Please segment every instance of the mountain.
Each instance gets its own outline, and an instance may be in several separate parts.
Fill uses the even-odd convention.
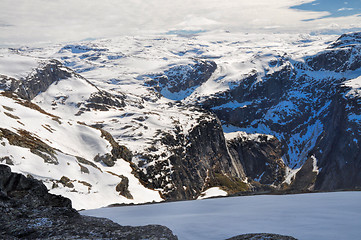
[[[123,37],[39,48],[1,49],[0,54],[1,121],[0,136],[0,161],[12,167],[13,171],[31,175],[45,183],[51,193],[60,194],[70,198],[76,208],[95,208],[115,203],[140,203],[167,200],[195,199],[206,196],[210,189],[221,195],[228,193],[286,190],[298,191],[355,189],[361,186],[359,150],[360,109],[358,105],[361,58],[361,33],[353,33],[339,36],[237,34],[223,33],[211,38],[207,35],[182,37],[176,36]]]
[[[291,168],[302,168],[296,176],[296,180],[291,184],[291,188],[324,190],[349,189],[360,187],[361,179],[359,174],[360,166],[358,137],[360,109],[358,104],[360,96],[358,92],[358,84],[361,65],[361,33],[343,35],[325,49],[314,55],[303,57],[297,60],[282,56],[270,62],[270,69],[263,73],[256,72],[245,78],[238,84],[225,91],[210,96],[202,101],[202,105],[216,114],[225,125],[235,126],[247,132],[254,132],[273,135],[280,140],[284,163]]]

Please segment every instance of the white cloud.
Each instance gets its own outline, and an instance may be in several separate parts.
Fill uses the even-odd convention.
[[[337,20],[329,19],[325,21],[307,22],[301,20],[319,18],[328,14],[324,12],[310,12],[293,10],[288,7],[307,2],[312,2],[313,0],[209,0],[126,0],[105,0],[99,1],[89,0],[0,0],[0,45],[37,44],[51,42],[60,42],[77,41],[88,38],[98,38],[122,35],[137,35],[146,32],[166,32],[170,30],[218,30],[241,31],[309,31],[325,27]],[[344,28],[348,28],[350,23],[361,22],[354,16],[337,24]]]

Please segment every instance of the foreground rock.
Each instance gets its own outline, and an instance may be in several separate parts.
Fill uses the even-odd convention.
[[[264,239],[271,240],[295,240],[297,239],[289,236],[285,236],[276,234],[264,233],[258,233],[256,234],[247,234],[241,235],[227,239],[228,240],[266,240]]]
[[[32,239],[128,239],[177,239],[167,227],[156,225],[150,225],[142,227],[137,227],[121,226],[107,219],[82,216],[75,210],[71,206],[71,201],[66,198],[48,193],[47,189],[40,181],[15,173],[11,173],[10,167],[4,165],[0,165],[0,239],[17,239],[21,238]]]

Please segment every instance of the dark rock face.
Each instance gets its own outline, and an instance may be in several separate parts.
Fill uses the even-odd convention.
[[[66,198],[48,193],[47,189],[41,182],[34,179],[28,178],[20,174],[12,173],[9,167],[4,165],[0,165],[0,238],[5,239],[108,239],[177,239],[168,228],[157,225],[150,225],[142,227],[133,227],[121,226],[107,219],[82,216],[76,211],[71,208],[71,201]]]
[[[360,33],[344,34],[326,50],[314,56],[307,57],[304,63],[281,57],[275,64],[270,62],[270,66],[277,65],[278,70],[270,74],[261,75],[253,72],[239,83],[235,84],[228,90],[203,99],[202,106],[215,113],[224,125],[231,124],[251,133],[273,134],[280,142],[274,151],[280,148],[283,153],[282,158],[290,168],[302,168],[296,177],[296,181],[291,188],[324,190],[349,189],[359,188],[361,184],[360,173],[361,160],[359,156],[360,131],[360,100],[358,95],[350,92],[355,91],[345,85],[347,78],[351,79],[356,77],[350,72],[361,68],[361,37]],[[244,164],[246,175],[253,178],[260,175],[258,169],[264,171],[259,165],[252,161]],[[316,164],[320,170],[318,174],[313,170],[313,161],[309,160],[312,156],[316,158]],[[249,155],[260,155],[257,148],[250,151]],[[234,151],[230,150],[232,156],[237,156]],[[336,74],[343,72],[342,76]]]
[[[269,137],[266,135],[258,135],[253,138],[250,138],[246,136],[240,136],[227,142],[229,151],[233,158],[243,166],[245,175],[249,178],[257,181],[263,184],[269,184],[280,185],[285,179],[286,167],[281,158],[283,154],[281,144],[276,138]]]
[[[211,116],[211,117],[198,120],[198,124],[191,129],[186,136],[179,130],[175,136],[165,132],[161,141],[168,149],[171,154],[166,161],[157,161],[150,166],[146,167],[146,171],[138,170],[137,175],[147,187],[156,189],[160,188],[165,190],[162,193],[165,199],[179,200],[184,199],[194,199],[198,197],[200,193],[210,187],[217,186],[223,186],[220,180],[231,182],[228,186],[235,188],[240,188],[240,184],[246,190],[248,186],[239,180],[239,176],[244,178],[242,164],[234,162],[229,155],[222,128],[218,119]],[[147,157],[149,161],[153,161],[157,157],[150,154]],[[232,178],[237,177],[238,181]],[[225,189],[231,191],[233,189]]]
[[[355,70],[361,67],[361,59],[360,48],[354,47],[344,47],[336,50],[332,49],[328,49],[321,53],[311,58],[307,59],[307,63],[314,71],[326,70],[338,72],[344,72],[350,70]]]
[[[111,152],[114,159],[122,158],[127,161],[131,161],[131,160],[133,156],[129,149],[124,146],[120,145],[116,142],[111,134],[106,131],[102,129],[98,129],[100,130],[102,135],[101,136],[105,139],[111,144],[112,148]]]
[[[355,46],[361,44],[361,32],[355,32],[353,33],[349,33],[341,35],[335,42],[331,44],[330,48],[334,48],[348,46]]]
[[[320,171],[316,181],[315,189],[327,190],[340,189],[348,189],[361,188],[361,177],[359,173],[361,169],[360,146],[361,137],[360,139],[361,127],[358,117],[361,113],[361,102],[358,96],[347,95],[349,89],[341,85],[337,90],[331,108],[325,130],[319,138],[313,153],[318,160],[318,165]]]
[[[223,121],[228,124],[231,124],[237,126],[246,126],[250,124],[255,120],[260,118],[266,114],[267,110],[281,102],[284,95],[290,87],[295,78],[296,74],[292,65],[288,62],[285,62],[282,69],[270,75],[266,75],[260,83],[258,74],[252,74],[248,77],[244,79],[241,83],[234,86],[229,90],[225,92],[216,94],[203,102],[202,106],[212,111]],[[238,107],[234,107],[222,106],[232,101],[234,105],[241,105]]]
[[[294,180],[290,186],[291,190],[302,190],[300,191],[307,190],[314,190],[314,187],[315,183],[318,173],[317,171],[314,171],[313,162],[315,159],[314,157],[310,157],[305,163],[302,167],[297,173]]]
[[[98,110],[105,111],[109,110],[110,107],[116,107],[120,108],[125,106],[125,101],[124,103],[125,96],[123,96],[119,95],[115,96],[105,91],[99,91],[92,94],[85,105],[88,109],[86,110],[90,111],[92,109]]]
[[[276,234],[264,233],[259,233],[255,234],[247,234],[241,235],[227,239],[228,240],[266,240],[264,239],[271,240],[296,240],[298,239],[288,236],[280,235]]]
[[[238,172],[242,172],[242,165],[234,163],[228,153],[226,144],[220,122],[216,119],[210,121],[208,120],[200,121],[198,125],[190,131],[189,135],[186,137],[185,148],[183,152],[179,149],[174,149],[173,154],[169,159],[175,170],[172,177],[177,189],[181,189],[185,185],[189,190],[185,192],[189,194],[186,198],[199,196],[200,192],[206,190],[208,184],[215,178],[215,174],[243,177]],[[175,192],[170,193],[171,198],[181,199],[184,198],[183,193]]]
[[[186,65],[176,66],[169,69],[162,74],[158,75],[153,75],[149,76],[152,80],[146,82],[147,85],[153,87],[162,94],[162,90],[166,90],[172,93],[177,93],[183,91],[187,91],[189,96],[193,88],[198,86],[207,81],[216,69],[217,67],[216,63],[212,61],[194,60],[194,65]],[[165,97],[171,97],[164,92]]]
[[[129,179],[126,177],[122,175],[119,177],[121,178],[121,182],[116,186],[116,191],[120,193],[119,194],[129,199],[133,199],[133,197],[128,188],[129,186]]]
[[[53,59],[41,65],[31,74],[24,79],[17,80],[12,78],[10,89],[5,89],[16,93],[24,99],[29,100],[33,99],[37,95],[42,92],[47,90],[49,86],[53,83],[63,79],[71,77],[74,74],[71,70],[65,67],[58,61]]]
[[[41,206],[58,207],[62,207],[71,208],[71,201],[68,199],[60,196],[49,194],[47,188],[40,181],[30,178],[28,178],[23,175],[15,173],[12,173],[10,167],[4,165],[0,165],[0,184],[2,200],[10,200],[12,199],[20,201],[20,203],[25,204],[25,206],[32,207],[36,208]]]
[[[326,70],[338,72],[345,72],[350,70],[353,71],[361,67],[361,35],[358,31],[358,33],[343,34],[323,52],[320,53],[315,56],[306,59],[307,64],[314,70],[318,71],[321,70]]]

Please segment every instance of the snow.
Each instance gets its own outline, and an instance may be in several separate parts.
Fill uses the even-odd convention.
[[[245,132],[241,131],[235,131],[233,132],[225,132],[225,136],[226,140],[230,140],[238,138],[242,138],[245,139],[252,141],[261,142],[263,138],[260,137],[266,137],[267,142],[268,141],[275,137],[271,135],[261,134],[249,134]]]
[[[301,168],[301,167],[294,169],[287,167],[286,166],[286,171],[284,183],[287,183],[289,185],[291,184],[294,178],[297,173]]]
[[[349,88],[351,89],[346,93],[345,97],[360,97],[361,95],[361,76],[354,79],[349,80],[343,83],[343,85]]]
[[[177,202],[147,205],[97,209],[88,211],[82,211],[81,214],[85,215],[108,218],[122,225],[128,225],[135,226],[151,224],[160,224],[169,227],[181,240],[196,239],[224,239],[241,234],[252,233],[274,233],[292,236],[300,240],[326,239],[330,240],[349,239],[359,239],[361,232],[361,192],[337,192],[333,193],[321,193],[290,195],[267,195],[223,198],[194,201]]]
[[[315,156],[313,155],[312,154],[311,158],[313,162],[313,170],[312,171],[317,173],[318,175],[319,173],[319,169],[317,165],[317,160]]]
[[[226,191],[223,190],[218,187],[212,187],[201,193],[200,197],[198,197],[198,200],[214,197],[221,196],[226,196],[228,195]]]
[[[115,203],[133,203],[158,202],[163,200],[158,191],[152,190],[145,188],[133,174],[129,163],[122,159],[118,159],[113,167],[108,167],[98,162],[93,161],[94,157],[98,154],[102,155],[110,152],[111,148],[110,143],[101,137],[101,131],[78,123],[70,119],[62,119],[54,120],[54,117],[47,115],[22,105],[16,100],[2,96],[0,96],[0,119],[1,127],[12,131],[16,133],[21,130],[26,130],[30,132],[32,137],[34,137],[45,143],[54,149],[54,157],[57,164],[46,163],[43,158],[33,153],[27,148],[11,145],[5,137],[0,140],[0,156],[3,157],[7,156],[12,160],[14,165],[10,165],[12,171],[31,175],[35,178],[43,181],[51,193],[61,195],[71,199],[75,209],[90,209],[102,207]],[[116,185],[122,180],[114,174],[126,176],[129,180],[129,189],[134,199],[127,199],[116,192]],[[58,182],[64,175],[72,181],[74,188],[69,188],[64,186]],[[81,157],[91,162],[95,167],[80,162],[76,157]],[[89,173],[81,172],[80,164],[87,168]],[[58,183],[58,187],[53,187],[54,183]],[[91,184],[90,188],[83,183]],[[10,118],[8,114],[13,115]],[[84,85],[80,90],[84,89]]]
[[[3,75],[17,79],[25,78],[26,76],[32,72],[32,70],[39,66],[39,60],[33,57],[22,56],[22,55],[12,53],[7,49],[0,49],[0,75]]]

